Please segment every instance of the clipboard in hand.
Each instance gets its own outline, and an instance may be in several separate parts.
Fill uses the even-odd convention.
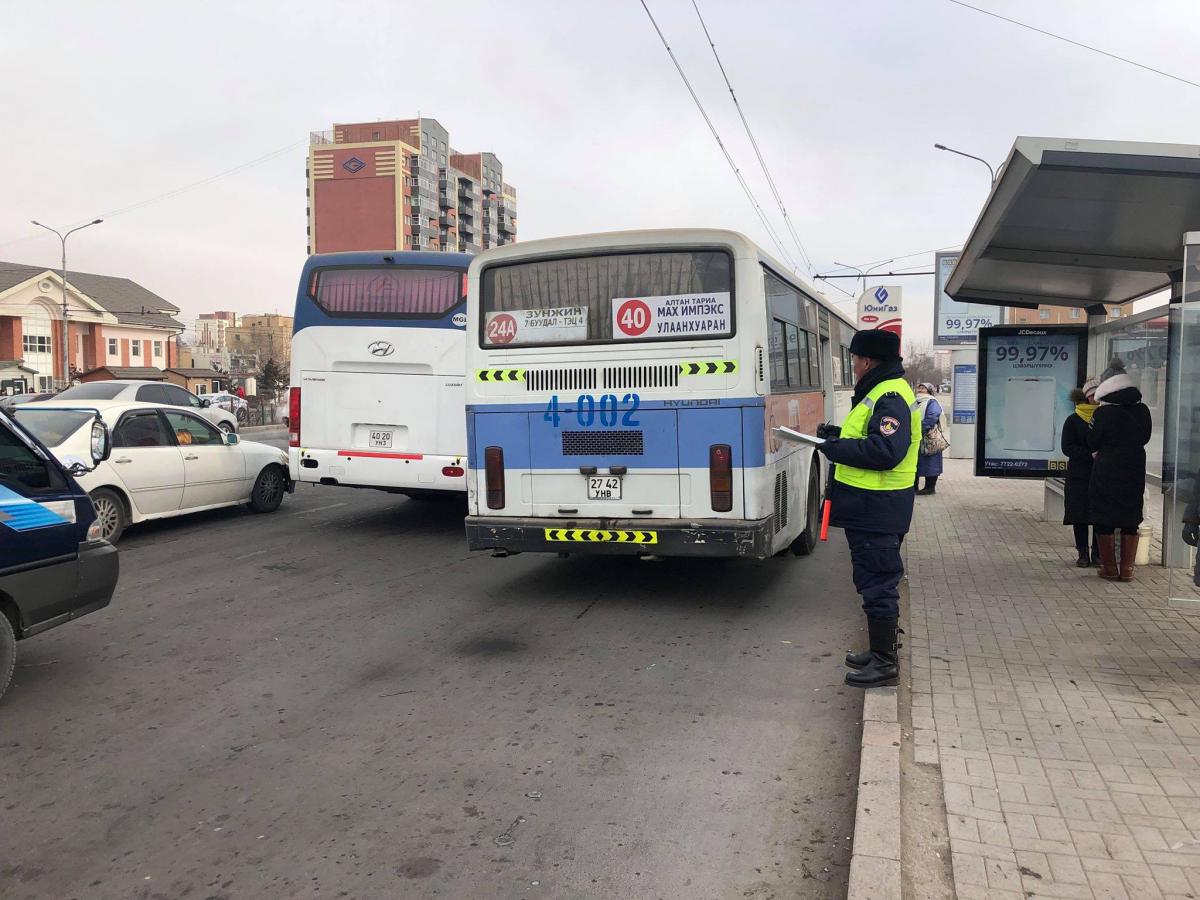
[[[780,438],[788,441],[813,445],[821,445],[826,441],[819,437],[800,432],[784,426],[779,426],[772,429],[773,434]]]

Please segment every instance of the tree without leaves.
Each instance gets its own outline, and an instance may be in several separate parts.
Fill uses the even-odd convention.
[[[910,342],[907,346],[904,358],[904,366],[907,379],[914,385],[923,382],[929,382],[936,386],[941,384],[945,376],[936,356],[930,348],[923,346],[918,346]]]

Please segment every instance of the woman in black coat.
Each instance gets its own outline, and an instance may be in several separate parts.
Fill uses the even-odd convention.
[[[1100,381],[1096,379],[1090,379],[1079,389],[1071,391],[1071,399],[1076,404],[1075,410],[1064,423],[1061,439],[1061,450],[1068,460],[1065,481],[1064,524],[1073,526],[1078,558],[1076,565],[1081,568],[1100,565],[1100,555],[1096,529],[1092,529],[1091,540],[1089,544],[1089,525],[1092,520],[1090,514],[1089,491],[1093,462],[1092,451],[1088,443],[1088,435],[1093,415],[1097,407],[1093,394]]]
[[[1102,404],[1094,413],[1087,442],[1095,455],[1089,489],[1090,516],[1098,534],[1101,557],[1101,577],[1110,580],[1131,581],[1138,544],[1138,528],[1143,518],[1143,503],[1146,480],[1146,459],[1145,446],[1151,438],[1152,424],[1149,410],[1141,401],[1141,394],[1125,372],[1123,363],[1115,357],[1102,376],[1094,397]],[[1115,535],[1117,529],[1121,532],[1119,567]]]

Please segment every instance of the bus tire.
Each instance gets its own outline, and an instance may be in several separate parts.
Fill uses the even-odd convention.
[[[810,466],[807,495],[806,525],[803,531],[792,543],[791,548],[793,554],[797,556],[806,556],[812,553],[818,542],[821,514],[820,477],[820,468],[818,460],[814,457]]]
[[[15,668],[16,656],[16,642],[13,626],[4,610],[0,608],[0,697],[2,697],[9,684]]]

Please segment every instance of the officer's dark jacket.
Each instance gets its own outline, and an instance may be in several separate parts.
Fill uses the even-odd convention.
[[[877,400],[868,426],[867,437],[862,439],[831,439],[822,446],[822,451],[831,462],[872,470],[888,470],[898,465],[907,453],[911,442],[911,412],[906,402],[897,394],[887,394]],[[854,487],[834,481],[831,496],[831,525],[847,529],[855,529],[880,533],[903,534],[909,530],[913,513],[914,487],[891,491],[872,491]],[[885,363],[871,370],[856,384],[852,402],[856,406],[879,382],[904,376],[903,364],[898,360],[892,363]],[[886,417],[899,421],[899,427],[889,436],[880,431],[880,421]]]

